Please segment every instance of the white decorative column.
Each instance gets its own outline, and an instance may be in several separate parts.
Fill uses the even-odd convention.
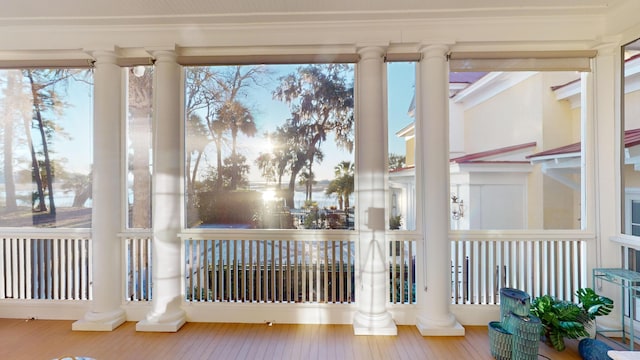
[[[422,336],[441,336],[464,335],[464,329],[456,320],[449,308],[451,301],[451,251],[448,237],[450,209],[449,171],[448,80],[449,73],[446,58],[448,47],[443,45],[428,45],[421,50],[423,56],[418,69],[417,84],[416,120],[417,166],[420,175],[417,180],[421,188],[419,202],[422,208],[421,227],[424,237],[423,250],[424,260],[425,287],[421,297],[421,313],[417,320],[417,326]]]
[[[176,52],[162,50],[151,53],[155,59],[155,86],[153,140],[153,164],[152,215],[153,238],[152,242],[153,272],[153,285],[152,308],[144,320],[136,324],[136,331],[174,332],[179,330],[186,321],[185,313],[182,309],[181,272],[181,241],[178,235],[181,224],[181,182],[180,178],[181,150],[180,92],[181,86],[180,68],[176,61]]]
[[[385,173],[386,145],[385,130],[383,75],[383,48],[371,46],[363,48],[359,51],[361,58],[357,66],[356,121],[357,190],[358,196],[357,204],[360,234],[357,254],[359,281],[360,288],[356,296],[358,308],[353,325],[355,335],[397,335],[397,329],[391,315],[386,308],[386,300],[388,296],[386,291],[387,271],[384,259],[385,250]]]
[[[619,288],[598,280],[593,285],[591,274],[593,268],[618,268],[624,265],[620,255],[620,244],[611,241],[613,234],[620,234],[623,214],[625,193],[625,183],[619,175],[625,171],[621,169],[619,157],[624,143],[623,133],[624,125],[622,118],[620,103],[617,99],[624,96],[621,85],[623,74],[621,46],[615,42],[600,44],[597,48],[598,54],[592,62],[595,72],[582,74],[582,87],[583,95],[581,103],[583,116],[587,115],[583,138],[592,137],[593,153],[583,152],[587,171],[594,171],[591,177],[586,176],[586,204],[595,204],[588,207],[582,218],[587,227],[587,231],[594,231],[596,235],[595,241],[586,241],[587,253],[587,282],[597,293],[612,298],[616,304],[623,304]],[[611,315],[598,318],[598,327],[619,328],[622,306],[615,306]],[[596,164],[592,163],[589,156],[593,156]],[[589,146],[583,147],[587,151],[591,150]],[[588,91],[590,86],[594,87],[592,91]],[[594,228],[592,224],[599,224]]]
[[[121,214],[123,210],[122,198],[124,193],[121,166],[123,159],[121,136],[121,69],[116,63],[116,54],[112,51],[91,51],[96,61],[94,75],[93,175],[92,182],[93,194],[92,219],[92,297],[91,310],[80,320],[72,324],[72,330],[91,331],[111,331],[120,325],[125,321],[125,312],[121,309],[122,297],[122,266],[121,245],[118,234],[121,230]]]

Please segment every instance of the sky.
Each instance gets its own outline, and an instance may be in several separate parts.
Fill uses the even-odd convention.
[[[93,96],[92,85],[85,82],[70,80],[68,86],[60,86],[56,88],[66,105],[55,121],[61,127],[61,131],[67,134],[67,136],[61,136],[54,134],[49,144],[50,155],[54,160],[63,161],[65,170],[69,172],[76,172],[88,175],[92,158],[92,142]],[[14,169],[15,173],[22,170],[31,171],[31,163],[28,148],[22,144],[23,151],[17,150],[16,156],[19,160]],[[14,141],[14,147],[18,149],[21,145],[20,141],[24,141],[24,128],[17,123],[14,132],[15,138],[18,142]],[[21,70],[0,71],[0,97],[5,97],[5,85],[8,72]],[[30,103],[29,90],[23,78],[23,95],[29,97],[26,101]],[[11,119],[15,122],[21,121],[17,114],[14,110]],[[32,129],[33,143],[40,144],[39,137],[34,134]],[[50,113],[44,113],[45,120],[53,120]]]
[[[67,171],[88,174],[92,160],[92,142],[93,92],[91,86],[85,83],[72,81],[68,89],[68,106],[59,120],[61,125],[71,138],[54,138],[52,147],[55,152],[55,158],[68,158],[66,165]],[[390,153],[404,154],[404,141],[396,136],[396,132],[414,121],[408,114],[408,109],[414,93],[415,75],[415,63],[388,63],[388,113],[389,125],[388,132]],[[278,77],[295,71],[297,65],[280,65],[272,67],[276,70],[272,76],[271,88],[253,87],[248,93],[247,103],[253,111],[258,131],[257,135],[262,135],[267,131],[272,131],[285,119],[290,118],[290,111],[285,103],[272,99],[271,90],[278,82]],[[329,180],[333,178],[334,166],[343,160],[353,161],[354,155],[335,147],[332,136],[322,145],[325,161],[323,165],[314,167],[317,180]],[[240,149],[247,158],[252,167],[250,181],[262,181],[258,175],[259,171],[252,165],[260,152],[268,151],[268,143],[258,136],[245,142]]]
[[[273,82],[269,88],[255,87],[251,89],[247,95],[247,105],[251,106],[258,130],[256,138],[245,139],[244,146],[240,146],[240,151],[246,156],[249,162],[253,165],[253,160],[262,152],[268,152],[268,143],[260,136],[267,131],[272,131],[286,119],[290,117],[290,110],[285,103],[272,99],[271,89],[278,84],[277,80],[280,76],[294,72],[298,65],[280,65],[271,67],[274,71],[272,76]],[[390,153],[404,154],[405,150],[404,140],[396,136],[396,132],[414,121],[407,113],[415,90],[415,63],[388,63],[388,112],[389,126],[388,133]],[[334,166],[344,160],[353,162],[354,156],[346,151],[335,147],[332,134],[321,146],[325,160],[321,166],[314,165],[316,180],[332,180],[334,176]],[[249,177],[251,182],[262,182],[257,168],[252,166]],[[213,152],[209,157],[215,159]]]
[[[391,63],[387,63],[388,101],[388,123],[389,153],[401,154],[405,154],[405,147],[404,140],[396,136],[396,132],[404,128],[415,121],[409,114],[409,107],[415,93],[415,73],[416,62],[395,62]]]
[[[70,107],[65,110],[63,124],[65,131],[71,135],[71,139],[56,139],[54,146],[56,152],[70,160],[67,164],[68,171],[86,174],[90,173],[90,165],[93,161],[92,139],[93,133],[93,90],[91,85],[81,82],[77,82],[69,88],[69,97]]]

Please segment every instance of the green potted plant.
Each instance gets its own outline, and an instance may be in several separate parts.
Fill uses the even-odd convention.
[[[608,315],[613,310],[614,302],[610,298],[599,295],[591,288],[581,288],[576,291],[576,296],[579,302],[579,306],[586,312],[590,320],[585,326],[589,330],[594,330],[590,335],[591,337],[595,337],[596,326],[595,321],[597,316],[601,316]]]
[[[597,316],[601,316],[608,315],[613,310],[614,302],[610,298],[599,295],[591,288],[581,288],[576,291],[576,296],[579,302],[579,306],[587,313],[590,319],[594,321]]]
[[[588,336],[584,324],[590,321],[588,316],[581,307],[574,303],[567,301],[558,299],[550,295],[544,295],[532,300],[530,313],[540,319],[542,324],[541,339],[558,351],[563,351],[565,348],[564,338],[575,339]]]
[[[546,295],[535,298],[531,304],[530,313],[540,319],[542,324],[541,339],[559,352],[565,349],[564,339],[577,339],[590,336],[587,329],[595,319],[598,316],[609,314],[613,308],[613,301],[606,297],[597,295],[593,289],[589,288],[581,288],[576,292],[576,296],[579,302],[578,304],[568,301],[558,299],[550,295]]]

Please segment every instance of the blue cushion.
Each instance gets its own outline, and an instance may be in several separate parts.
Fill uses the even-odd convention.
[[[580,356],[585,360],[612,360],[607,354],[608,351],[613,349],[603,342],[598,340],[589,338],[585,338],[580,341],[578,348]]]

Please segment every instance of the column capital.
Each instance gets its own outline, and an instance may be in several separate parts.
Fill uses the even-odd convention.
[[[156,47],[151,47],[145,48],[145,51],[151,55],[156,61],[167,61],[176,62],[178,56],[176,46],[160,46]]]
[[[448,45],[442,44],[429,44],[421,46],[419,50],[423,57],[423,58],[446,57],[446,56],[450,49]]]
[[[85,49],[84,51],[90,55],[96,62],[101,63],[109,63],[113,64],[117,63],[118,55],[114,48],[108,49],[110,48],[102,48],[100,49]]]
[[[383,57],[386,50],[386,47],[381,45],[375,45],[371,45],[363,46],[358,48],[357,50],[358,54],[362,57],[360,58],[362,59],[381,58]]]

